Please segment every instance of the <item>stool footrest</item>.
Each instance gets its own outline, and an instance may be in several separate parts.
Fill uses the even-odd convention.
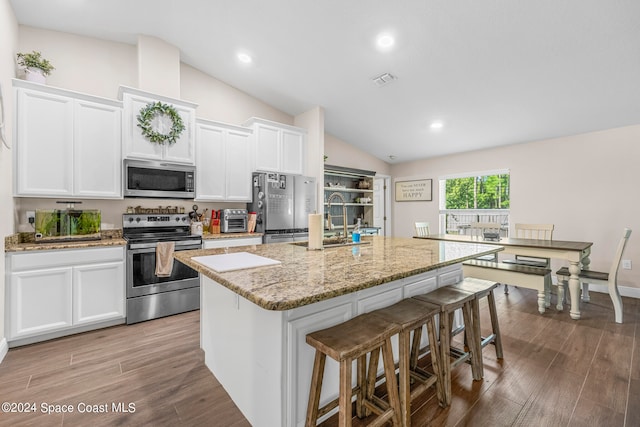
[[[469,352],[464,352],[464,351],[454,347],[450,347],[450,357],[452,357],[455,359],[451,364],[452,368],[462,363],[470,360],[471,358],[471,353]]]
[[[486,337],[482,338],[481,339],[481,344],[482,348],[486,347],[488,344],[493,343],[495,344],[496,336],[496,334],[492,334]]]

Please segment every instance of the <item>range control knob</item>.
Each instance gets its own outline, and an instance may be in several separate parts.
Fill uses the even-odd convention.
[[[176,217],[175,220],[177,222],[181,221],[180,220],[180,217]]]
[[[133,217],[129,217],[128,220],[131,224],[134,220]]]
[[[140,217],[136,217],[136,219],[135,219],[138,224],[141,220]]]

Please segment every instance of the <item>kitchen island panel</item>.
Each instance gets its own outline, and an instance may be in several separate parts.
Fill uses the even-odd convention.
[[[284,311],[266,310],[240,296],[208,277],[202,277],[201,332],[201,341],[205,356],[205,363],[225,389],[250,423],[254,426],[304,426],[314,355],[314,349],[306,344],[306,334],[336,325],[363,313],[390,305],[405,298],[415,295],[418,290],[435,288],[437,283],[445,283],[450,276],[461,275],[461,264],[456,264],[374,287]],[[329,358],[326,364],[321,400],[322,405],[338,397],[339,364]],[[394,356],[398,355],[397,338],[392,339]],[[355,370],[353,380],[355,385]]]

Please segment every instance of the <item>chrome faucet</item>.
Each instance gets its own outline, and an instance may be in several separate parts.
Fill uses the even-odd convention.
[[[327,218],[330,228],[332,224],[331,217],[331,203],[333,199],[337,197],[342,201],[343,213],[343,230],[345,240],[348,236],[347,215],[346,202],[342,194],[338,192],[334,192],[328,196],[327,203],[328,208],[329,212],[328,213]]]

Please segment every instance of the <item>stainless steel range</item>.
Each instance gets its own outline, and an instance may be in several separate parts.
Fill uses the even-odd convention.
[[[201,236],[190,235],[190,221],[188,215],[172,213],[160,213],[156,214],[123,214],[123,236],[127,241],[126,275],[127,291],[127,324],[134,323],[198,309],[200,305],[199,286],[199,276],[196,271],[173,259],[173,267],[169,277],[157,277],[156,272],[156,248],[159,242],[174,242],[175,247],[174,251],[200,249],[202,245]]]

